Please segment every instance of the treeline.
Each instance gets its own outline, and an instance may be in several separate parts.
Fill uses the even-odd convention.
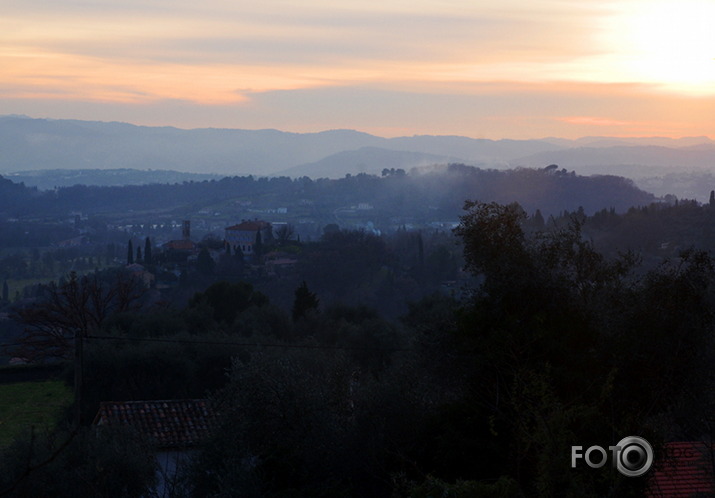
[[[184,181],[201,181],[219,178],[219,175],[211,174],[189,173],[165,170],[143,170],[124,168],[118,169],[73,169],[33,170],[12,174],[12,180],[36,187],[42,190],[47,190],[59,187],[69,187],[80,184],[85,185],[119,186],[130,185],[163,184],[180,183]]]
[[[15,184],[6,179],[0,184],[0,212],[10,217],[74,211],[90,213],[123,213],[129,210],[149,210],[212,205],[231,199],[250,198],[255,205],[293,206],[308,200],[319,210],[360,203],[372,203],[376,209],[384,210],[386,216],[405,216],[413,218],[457,217],[463,198],[476,198],[500,202],[519,201],[528,212],[539,208],[546,213],[557,213],[565,209],[573,210],[582,205],[589,213],[608,205],[621,212],[632,206],[644,205],[654,200],[653,196],[640,190],[629,180],[615,176],[582,177],[551,166],[541,169],[486,170],[463,165],[454,164],[427,170],[413,170],[408,174],[385,174],[381,176],[361,174],[336,180],[280,177],[275,178],[229,177],[218,180],[137,186],[107,187],[77,185],[49,191],[39,191]]]
[[[697,201],[670,199],[670,202],[653,203],[628,209],[625,213],[617,213],[612,209],[602,209],[587,217],[578,212],[567,213],[558,220],[547,220],[547,224],[563,225],[570,216],[575,215],[584,222],[583,231],[586,237],[594,243],[598,250],[610,256],[614,256],[621,252],[632,250],[640,256],[651,266],[657,264],[659,260],[665,257],[676,257],[682,251],[692,248],[709,251],[715,246],[715,204],[700,205]]]

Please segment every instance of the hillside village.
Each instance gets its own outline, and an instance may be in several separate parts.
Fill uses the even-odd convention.
[[[693,436],[709,415],[684,403],[683,384],[708,386],[701,367],[707,357],[711,268],[708,249],[715,246],[715,191],[709,204],[668,196],[659,199],[618,177],[584,178],[553,165],[541,169],[495,172],[454,164],[431,176],[387,170],[383,176],[360,175],[337,180],[231,178],[179,185],[114,188],[71,187],[45,192],[0,180],[6,196],[0,199],[0,279],[0,357],[8,383],[43,381],[65,411],[53,440],[18,438],[13,450],[32,460],[40,444],[61,456],[42,469],[49,476],[79,472],[118,490],[137,489],[203,496],[222,492],[288,490],[297,478],[308,495],[351,489],[373,496],[420,493],[426,490],[514,493],[516,489],[533,490],[541,475],[551,475],[540,456],[526,452],[526,471],[512,473],[513,447],[573,426],[540,402],[557,398],[578,411],[603,437],[615,428],[588,414],[600,412],[599,402],[579,397],[597,382],[602,390],[617,389],[613,395],[625,401],[622,416],[632,412],[634,399],[654,407],[662,417],[684,424],[667,399],[681,399],[688,423],[681,429],[647,432],[649,439],[701,451]],[[637,496],[644,486],[578,472],[554,487],[579,489],[583,482],[599,490],[632,485]],[[518,387],[498,411],[488,401],[504,388],[496,370]],[[35,483],[8,470],[4,483],[32,494]],[[622,360],[636,347],[649,347],[644,370]],[[73,462],[105,458],[113,447],[111,470],[73,466]],[[75,496],[82,480],[48,480],[68,488],[53,488],[58,496]],[[643,372],[652,372],[649,383],[671,378],[653,397],[642,389]],[[532,429],[527,414],[536,411],[548,420],[551,428]],[[434,478],[414,471],[396,452],[430,470]],[[653,310],[652,299],[680,304]],[[495,448],[493,455],[468,448],[485,444]],[[659,338],[642,346],[642,334],[657,334]],[[215,461],[243,462],[227,470]],[[681,359],[674,363],[670,352],[683,347]],[[488,201],[470,200],[467,191],[484,197]],[[649,424],[649,417],[638,415],[637,424]],[[67,425],[82,428],[76,433],[63,431]],[[282,423],[290,412],[296,425]],[[502,476],[485,484],[487,475]],[[564,373],[548,376],[551,367]]]

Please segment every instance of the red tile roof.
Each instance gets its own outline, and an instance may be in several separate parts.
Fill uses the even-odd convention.
[[[133,428],[143,435],[150,439],[153,445],[160,448],[176,448],[193,446],[207,439],[210,435],[215,423],[215,414],[208,400],[202,399],[190,399],[186,400],[159,400],[108,402],[101,402],[99,410],[94,420],[93,425],[128,426]]]
[[[715,448],[711,445],[696,441],[694,442],[676,442],[666,443],[665,448],[666,458],[656,462],[655,468],[651,471],[651,475],[646,496],[654,498],[670,498],[715,496],[715,477],[713,463]]]

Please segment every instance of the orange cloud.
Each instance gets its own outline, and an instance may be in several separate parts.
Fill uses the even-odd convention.
[[[618,120],[606,118],[587,116],[574,116],[572,117],[565,117],[557,118],[561,121],[571,124],[593,126],[599,126],[616,127],[633,125],[634,123]]]
[[[0,53],[0,66],[4,68],[2,74],[2,94],[4,98],[45,98],[49,97],[95,101],[138,103],[156,100],[173,99],[212,105],[241,103],[248,100],[247,93],[275,90],[286,90],[324,86],[327,81],[298,68],[254,66],[219,64],[193,65],[177,63],[154,63],[131,60],[113,60],[70,54],[32,53],[14,54]]]
[[[62,109],[123,109],[120,118],[145,122],[179,115],[188,121],[200,114],[207,116],[200,125],[294,128],[360,127],[394,133],[410,129],[415,133],[444,133],[499,137],[575,136],[592,133],[683,135],[715,133],[715,97],[691,92],[667,92],[654,78],[629,70],[638,51],[628,50],[633,23],[648,6],[647,0],[624,0],[635,8],[623,9],[620,1],[587,0],[569,4],[547,0],[500,0],[437,2],[430,0],[385,0],[377,4],[358,0],[248,3],[223,0],[190,1],[186,0],[71,2],[62,4],[48,0],[11,1],[0,19],[0,94],[5,108],[21,113],[37,99],[41,112],[55,104]],[[693,73],[668,70],[692,80]],[[98,111],[95,119],[109,118]],[[650,31],[641,36],[647,43]]]

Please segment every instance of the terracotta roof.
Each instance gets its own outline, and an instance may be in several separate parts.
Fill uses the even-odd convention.
[[[130,426],[151,440],[153,445],[160,448],[173,448],[193,446],[203,441],[209,437],[215,421],[215,414],[208,400],[202,399],[190,399],[186,400],[159,400],[108,402],[101,402],[99,410],[94,420],[93,425]]]
[[[715,448],[711,445],[696,441],[694,442],[676,442],[666,443],[665,448],[666,458],[656,464],[655,468],[651,472],[646,496],[654,498],[671,498],[705,496],[715,496],[715,475],[713,471],[713,459]]]
[[[269,223],[264,221],[258,220],[253,221],[245,221],[239,224],[231,226],[226,228],[226,230],[251,231],[257,231],[262,230],[268,227]]]

